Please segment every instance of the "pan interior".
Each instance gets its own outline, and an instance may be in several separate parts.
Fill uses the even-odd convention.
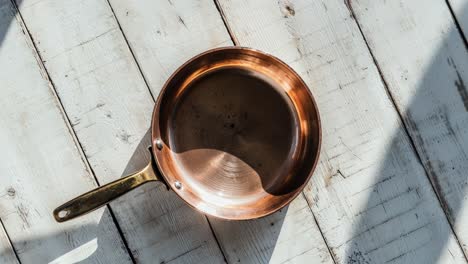
[[[214,205],[227,207],[234,206],[250,205],[272,195],[278,196],[290,193],[291,171],[297,161],[295,150],[298,143],[299,131],[298,119],[295,114],[294,107],[286,92],[265,75],[246,69],[227,67],[204,74],[187,86],[173,107],[168,128],[169,144],[178,172],[187,188],[198,196]]]

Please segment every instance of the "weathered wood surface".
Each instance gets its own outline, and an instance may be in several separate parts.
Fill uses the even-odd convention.
[[[468,255],[468,186],[468,56],[467,49],[444,1],[433,0],[427,1],[411,1],[389,2],[383,4],[378,1],[359,0],[352,3],[352,7],[372,51],[379,65],[390,92],[400,112],[422,160],[424,167],[440,197],[441,202],[453,226],[466,255]],[[465,12],[468,12],[468,2],[464,1],[465,5]],[[440,236],[439,240],[446,240],[446,236]]]
[[[433,191],[423,168],[418,160],[392,103],[388,97],[381,79],[357,25],[351,16],[346,1],[283,1],[275,2],[266,0],[244,3],[220,1],[228,23],[240,44],[261,49],[278,56],[298,71],[308,84],[317,98],[323,121],[323,146],[320,164],[306,192],[307,197],[317,218],[318,223],[337,262],[344,263],[406,263],[410,262],[429,263],[465,263],[464,257]],[[418,4],[427,6],[435,3],[431,2]]]
[[[21,263],[46,263],[61,260],[65,263],[73,263],[85,259],[89,263],[129,263],[130,259],[107,209],[103,208],[88,217],[59,225],[54,220],[51,211],[66,199],[96,186],[94,179],[85,164],[70,132],[56,97],[52,90],[43,69],[38,63],[36,55],[22,23],[10,1],[2,0],[0,4],[0,27],[8,26],[8,30],[2,30],[0,53],[0,104],[3,108],[0,112],[0,145],[2,149],[0,160],[0,217],[15,249]],[[9,260],[1,263],[14,263],[15,259],[10,253]],[[3,249],[8,245],[2,242]]]
[[[22,263],[132,263],[254,263],[466,263],[460,243],[467,253],[468,215],[465,204],[467,188],[466,165],[468,96],[466,90],[468,62],[466,48],[456,30],[445,1],[372,1],[368,0],[342,1],[219,1],[233,37],[229,35],[214,1],[100,1],[16,0],[29,31],[26,31],[9,0],[0,0],[0,144],[2,151],[0,162],[0,183],[0,218]],[[231,37],[242,45],[261,49],[280,57],[299,72],[317,98],[322,117],[324,138],[320,164],[308,188],[290,206],[271,216],[253,221],[231,222],[206,217],[194,211],[159,184],[149,184],[126,195],[111,204],[116,224],[106,208],[65,224],[55,224],[50,212],[59,204],[95,186],[94,175],[101,185],[141,167],[148,161],[149,127],[154,98],[169,75],[183,62],[198,53],[214,47],[232,45]],[[0,228],[0,263],[18,263],[5,232]],[[466,32],[466,8],[463,0],[449,0],[460,27]],[[454,235],[427,176],[434,184],[459,240]],[[394,102],[404,119],[407,130],[402,126]],[[417,155],[407,134],[408,130],[416,147]],[[119,226],[123,234],[121,239],[115,224]],[[369,47],[379,67],[374,64]],[[33,37],[35,48],[26,33]],[[36,47],[42,60],[35,53]]]
[[[106,1],[70,1],[51,0],[39,2],[25,0],[21,5],[20,10],[31,33],[50,76],[67,113],[88,161],[98,180],[102,184],[118,178],[122,175],[143,167],[149,159],[147,148],[150,144],[148,138],[144,137],[150,126],[152,110],[154,102],[121,32],[110,7]],[[149,184],[112,203],[111,207],[136,262],[141,263],[201,263],[219,263],[223,261],[223,257],[215,240],[205,216],[194,211],[173,193],[167,191],[162,184]],[[177,28],[170,25],[180,25],[175,15],[171,20],[156,13],[164,14],[164,10],[137,3],[148,11],[171,32],[177,32]],[[62,201],[74,197],[70,193]],[[150,32],[152,39],[158,35],[154,32]],[[180,26],[178,30],[186,31],[184,27]],[[156,74],[162,72],[153,68]],[[162,54],[166,54],[167,50],[161,50]],[[129,14],[134,10],[128,10]]]

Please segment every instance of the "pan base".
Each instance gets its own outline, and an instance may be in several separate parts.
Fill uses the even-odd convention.
[[[297,161],[295,150],[298,143],[299,127],[292,103],[287,94],[274,82],[264,75],[252,71],[236,68],[223,68],[203,75],[186,87],[173,109],[168,128],[169,144],[184,185],[199,196],[219,206],[248,206],[255,202],[261,201],[262,197],[274,195],[279,196],[290,193],[292,169]]]

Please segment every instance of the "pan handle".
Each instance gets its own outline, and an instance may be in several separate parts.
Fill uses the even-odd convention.
[[[141,170],[132,174],[119,179],[99,187],[75,198],[56,208],[53,212],[54,217],[57,222],[63,222],[88,213],[106,204],[133,189],[147,182],[160,180],[153,166],[153,161],[151,160],[148,165]]]

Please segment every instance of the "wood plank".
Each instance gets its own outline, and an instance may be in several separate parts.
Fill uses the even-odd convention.
[[[151,1],[135,2],[120,0],[109,0],[112,6],[129,43],[154,95],[157,95],[166,79],[178,66],[191,57],[207,49],[225,45],[233,45],[213,1],[184,2],[180,1]],[[314,263],[331,263],[331,257],[322,239],[308,207],[303,207],[307,202],[300,196],[291,206],[292,210],[285,210],[272,216],[256,221],[238,222],[230,222],[209,218],[226,258],[229,263],[235,263],[239,260],[243,263],[272,263],[287,262],[291,263],[307,261],[311,264],[311,257]],[[304,231],[298,235],[298,230]]]
[[[25,34],[25,30],[10,1],[0,0],[0,26],[8,25],[8,29],[4,31],[0,48],[0,104],[3,108],[0,112],[0,144],[2,148],[0,156],[0,193],[0,218],[10,237],[21,263],[52,263],[59,260],[68,263],[74,263],[84,260],[88,263],[131,263],[130,259],[117,230],[106,208],[102,208],[88,217],[62,224],[55,222],[52,215],[52,210],[69,196],[76,195],[96,186],[93,176],[83,162],[68,127],[55,94],[51,91],[48,80],[39,64],[30,39]],[[10,261],[15,261],[10,255]]]
[[[342,0],[322,1],[254,1],[242,3],[225,0],[220,3],[232,30],[241,45],[258,48],[278,56],[293,67],[304,79],[317,99],[323,122],[323,144],[319,166],[306,191],[307,198],[336,261],[340,263],[410,263],[416,261],[420,263],[465,263],[464,256],[451,231],[450,227],[422,166],[418,160],[392,103],[389,98],[361,34],[346,5]],[[380,30],[384,35],[386,31],[383,26]],[[387,54],[392,55],[391,50],[386,50]]]
[[[144,137],[150,125],[152,110],[154,103],[110,8],[106,1],[85,0],[75,1],[46,0],[39,2],[32,0],[25,0],[21,5],[20,10],[33,37],[49,74],[53,82],[92,169],[101,184],[108,182],[142,167],[150,159],[146,148],[150,145],[148,138]],[[168,192],[161,184],[149,184],[112,203],[111,206],[134,258],[139,263],[185,263],[189,262],[220,263],[223,258],[205,217],[190,208],[172,192]],[[141,3],[130,3],[152,12],[150,16],[159,18],[168,32],[178,32],[177,27],[171,26],[176,20],[171,20],[164,16],[165,10]],[[63,201],[73,197],[71,193],[65,193]],[[161,74],[161,70],[155,70],[155,75]],[[190,25],[190,19],[186,18],[186,24]],[[165,55],[169,49],[161,50]]]
[[[455,18],[459,25],[465,37],[465,40],[468,39],[468,3],[464,0],[448,0],[448,2],[455,16]]]
[[[466,255],[468,255],[468,193],[468,178],[467,174],[468,164],[468,114],[468,52],[446,5],[445,1],[440,0],[422,1],[405,1],[384,4],[374,1],[360,0],[353,3],[353,8],[371,49],[379,63],[384,78],[407,127],[426,170],[432,181]],[[464,10],[468,12],[468,3]],[[422,4],[425,8],[421,9]]]

